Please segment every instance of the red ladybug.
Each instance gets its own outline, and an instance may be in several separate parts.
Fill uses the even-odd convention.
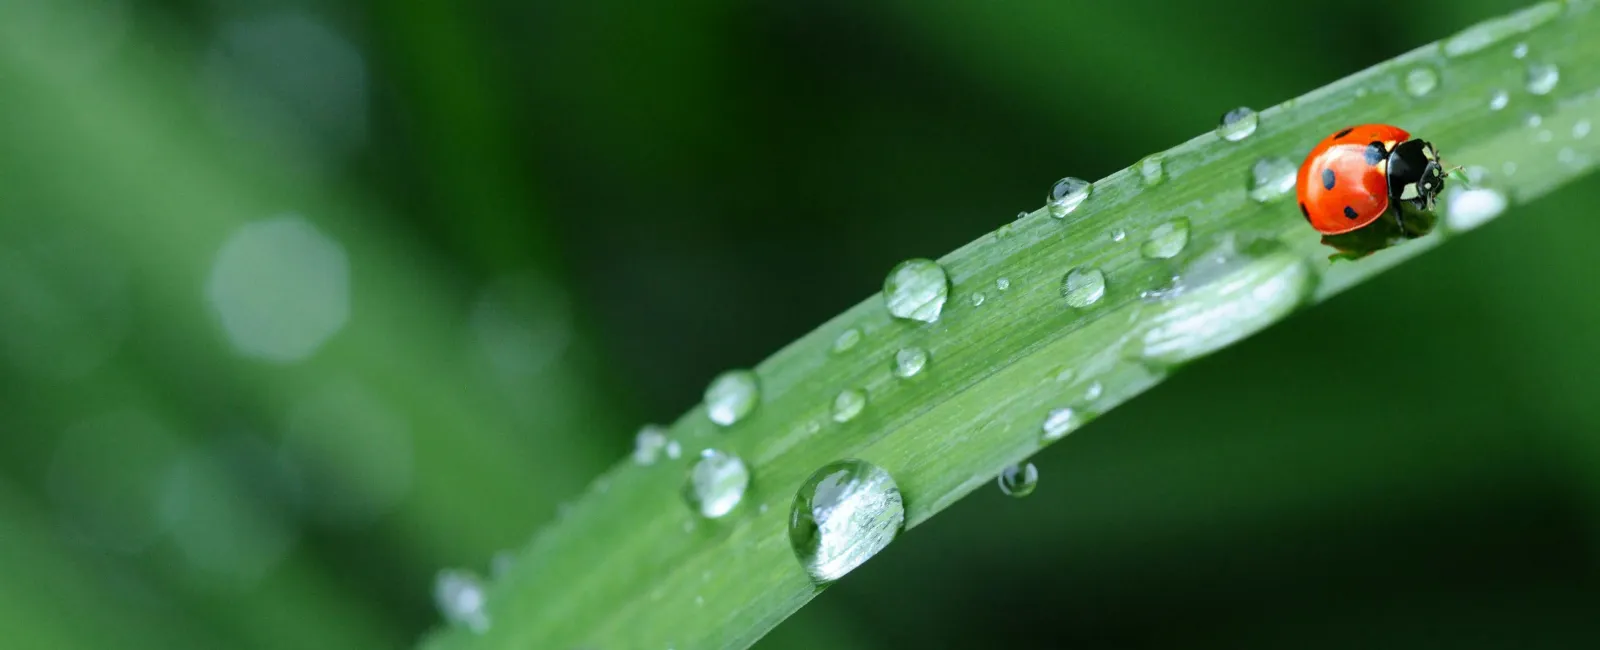
[[[1391,125],[1367,124],[1341,129],[1315,145],[1298,171],[1297,194],[1300,210],[1312,227],[1324,234],[1323,242],[1340,250],[1345,257],[1360,257],[1403,240],[1428,234],[1435,223],[1435,199],[1444,187],[1444,173],[1436,148],[1426,140],[1412,138],[1407,131]]]

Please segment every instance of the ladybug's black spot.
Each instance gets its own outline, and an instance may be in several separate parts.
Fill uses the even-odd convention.
[[[1341,139],[1348,135],[1353,131],[1353,126],[1340,131],[1333,136],[1335,140]]]
[[[1343,211],[1343,212],[1347,219],[1353,220],[1357,219],[1359,215],[1356,210],[1349,206],[1346,206]]]
[[[1307,206],[1303,202],[1298,205],[1303,215],[1308,222],[1311,220]]]
[[[1334,188],[1336,179],[1335,174],[1332,169],[1324,169],[1321,174],[1322,183],[1325,189],[1330,190]]]
[[[1388,153],[1382,143],[1376,142],[1372,142],[1368,146],[1364,153],[1364,159],[1368,165],[1376,165],[1380,162],[1385,159]]]

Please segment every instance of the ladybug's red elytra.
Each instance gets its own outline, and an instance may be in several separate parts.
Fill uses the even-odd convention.
[[[1323,242],[1340,250],[1344,257],[1360,257],[1402,240],[1418,237],[1433,229],[1435,200],[1444,187],[1444,172],[1436,149],[1429,141],[1413,138],[1403,128],[1382,124],[1365,124],[1341,129],[1315,145],[1303,163],[1297,175],[1297,196],[1300,210],[1311,226],[1324,235]]]

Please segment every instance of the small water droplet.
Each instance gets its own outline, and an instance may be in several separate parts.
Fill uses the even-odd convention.
[[[996,288],[1000,291],[1005,291],[1009,289],[1011,283],[1008,277],[1001,277],[996,280]]]
[[[1271,157],[1258,160],[1252,167],[1251,179],[1248,189],[1250,198],[1259,203],[1265,203],[1288,196],[1295,188],[1298,167],[1293,161],[1283,157]]]
[[[1529,51],[1529,46],[1525,43],[1517,43],[1512,50],[1512,56],[1517,59],[1522,59],[1526,57]]]
[[[865,461],[852,459],[832,462],[817,470],[799,488],[792,507],[788,529],[792,549],[801,565],[814,582],[825,583],[836,581],[887,547],[903,529],[905,514],[902,496],[892,476],[883,469]]]
[[[947,275],[939,264],[931,260],[918,258],[904,261],[892,269],[885,280],[883,294],[887,308],[893,317],[931,323],[937,321],[948,298],[949,284]]]
[[[1167,259],[1177,256],[1187,245],[1190,227],[1189,219],[1181,217],[1157,226],[1151,233],[1148,239],[1141,247],[1141,253],[1145,258],[1154,259]]]
[[[1554,137],[1553,132],[1547,129],[1538,131],[1535,136],[1535,141],[1542,143],[1548,143],[1553,141]]]
[[[445,619],[452,625],[465,625],[474,632],[481,634],[487,630],[490,624],[486,611],[486,592],[481,580],[473,573],[463,570],[448,569],[439,572],[435,577],[434,592],[435,602]]]
[[[1055,182],[1047,198],[1047,208],[1052,217],[1059,219],[1064,218],[1078,208],[1092,194],[1093,186],[1090,182],[1074,177],[1067,177]]]
[[[762,503],[758,508],[758,514],[765,514],[769,508],[768,504]]]
[[[665,453],[670,460],[675,460],[681,457],[681,444],[676,440],[669,440],[665,447]]]
[[[1104,387],[1102,383],[1098,381],[1093,381],[1086,389],[1083,398],[1085,402],[1093,402],[1100,399],[1103,395],[1104,391]]]
[[[1110,239],[1114,242],[1120,242],[1124,241],[1127,235],[1126,230],[1118,228],[1112,231],[1109,235]]]
[[[1405,87],[1407,92],[1414,97],[1422,97],[1428,95],[1438,86],[1438,75],[1434,70],[1428,67],[1417,67],[1408,72],[1405,79]]]
[[[638,431],[635,437],[635,445],[632,455],[632,459],[636,464],[649,466],[655,463],[660,453],[667,444],[667,430],[663,427],[653,424],[647,424]]]
[[[1185,279],[1185,288],[1170,299],[1158,304],[1166,306],[1162,312],[1147,315],[1148,321],[1139,338],[1141,358],[1148,363],[1167,366],[1190,361],[1229,345],[1284,317],[1304,301],[1314,287],[1316,278],[1304,257],[1285,245],[1269,242],[1248,253],[1237,252],[1231,244],[1220,246],[1216,254],[1207,254],[1180,273]]]
[[[979,292],[971,294],[970,300],[973,307],[981,306],[985,302],[986,298],[985,294]]]
[[[1572,137],[1575,139],[1584,139],[1591,131],[1592,125],[1588,119],[1581,119],[1574,123],[1572,130]]]
[[[515,566],[515,556],[510,550],[499,550],[492,556],[490,565],[491,567],[490,574],[492,580],[500,580],[505,578]]]
[[[1501,214],[1509,203],[1505,195],[1493,189],[1479,187],[1470,189],[1459,190],[1451,194],[1447,200],[1446,223],[1452,230],[1460,232],[1475,228]]]
[[[757,376],[749,370],[729,370],[716,377],[709,385],[704,394],[704,402],[709,418],[715,423],[724,427],[730,426],[746,417],[758,406],[760,399],[760,389]]]
[[[1535,113],[1530,113],[1524,117],[1524,124],[1530,128],[1536,128],[1542,125],[1542,116]]]
[[[683,489],[683,495],[690,508],[700,516],[710,519],[720,518],[728,514],[742,501],[750,482],[749,468],[738,456],[715,449],[706,449],[701,452],[700,457],[690,468]]]
[[[1503,90],[1496,90],[1489,99],[1488,106],[1491,111],[1499,111],[1505,108],[1509,103],[1509,94]]]
[[[867,401],[866,393],[857,389],[846,389],[837,395],[832,406],[832,418],[835,422],[842,423],[850,421],[859,415],[865,408]]]
[[[1063,383],[1072,381],[1076,376],[1076,371],[1072,368],[1065,368],[1056,373],[1055,380]]]
[[[1240,141],[1250,136],[1256,131],[1259,120],[1258,114],[1254,110],[1247,107],[1240,107],[1229,111],[1223,115],[1217,128],[1218,135],[1228,141]]]
[[[1159,185],[1165,178],[1165,162],[1163,157],[1159,155],[1151,155],[1140,161],[1138,169],[1142,182],[1147,186]]]
[[[1563,164],[1570,165],[1576,165],[1580,162],[1580,158],[1576,151],[1570,147],[1562,147],[1557,154],[1557,161]]]
[[[1061,287],[1061,293],[1069,306],[1076,308],[1086,308],[1096,303],[1104,296],[1106,288],[1104,274],[1097,268],[1076,268],[1066,274],[1063,279]]]
[[[862,339],[862,334],[860,330],[856,328],[849,328],[840,334],[836,339],[831,350],[835,353],[843,353],[855,347]]]
[[[1019,211],[1014,219],[1021,220],[1028,216],[1029,213],[1025,211]]]
[[[1514,175],[1518,169],[1518,165],[1513,161],[1506,161],[1502,166],[1503,175],[1509,176]]]
[[[805,426],[806,433],[817,434],[822,428],[822,424],[817,421],[814,420],[806,422]]]
[[[1014,464],[1005,468],[997,477],[997,485],[1003,494],[1016,498],[1021,498],[1032,494],[1037,485],[1038,477],[1038,471],[1033,463],[1029,462],[1020,465]]]
[[[916,375],[922,371],[928,362],[928,353],[920,347],[909,347],[898,351],[895,356],[894,375],[903,378],[908,378]]]
[[[696,606],[703,606],[705,602],[703,595],[696,595],[695,602]]]
[[[1083,414],[1079,411],[1070,407],[1065,407],[1052,410],[1047,415],[1042,426],[1043,435],[1042,439],[1046,442],[1058,440],[1081,427],[1085,420]]]
[[[1527,84],[1526,88],[1529,93],[1536,95],[1545,95],[1551,92],[1557,85],[1560,78],[1559,69],[1553,64],[1542,63],[1529,65],[1527,72]]]

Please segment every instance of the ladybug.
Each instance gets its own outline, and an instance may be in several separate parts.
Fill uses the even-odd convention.
[[[1319,142],[1306,157],[1297,174],[1297,196],[1301,213],[1314,229],[1323,234],[1322,242],[1338,250],[1332,258],[1357,259],[1405,240],[1427,235],[1436,223],[1435,200],[1443,189],[1445,173],[1434,145],[1425,140],[1414,138],[1402,128],[1383,124],[1365,124],[1341,129]]]

